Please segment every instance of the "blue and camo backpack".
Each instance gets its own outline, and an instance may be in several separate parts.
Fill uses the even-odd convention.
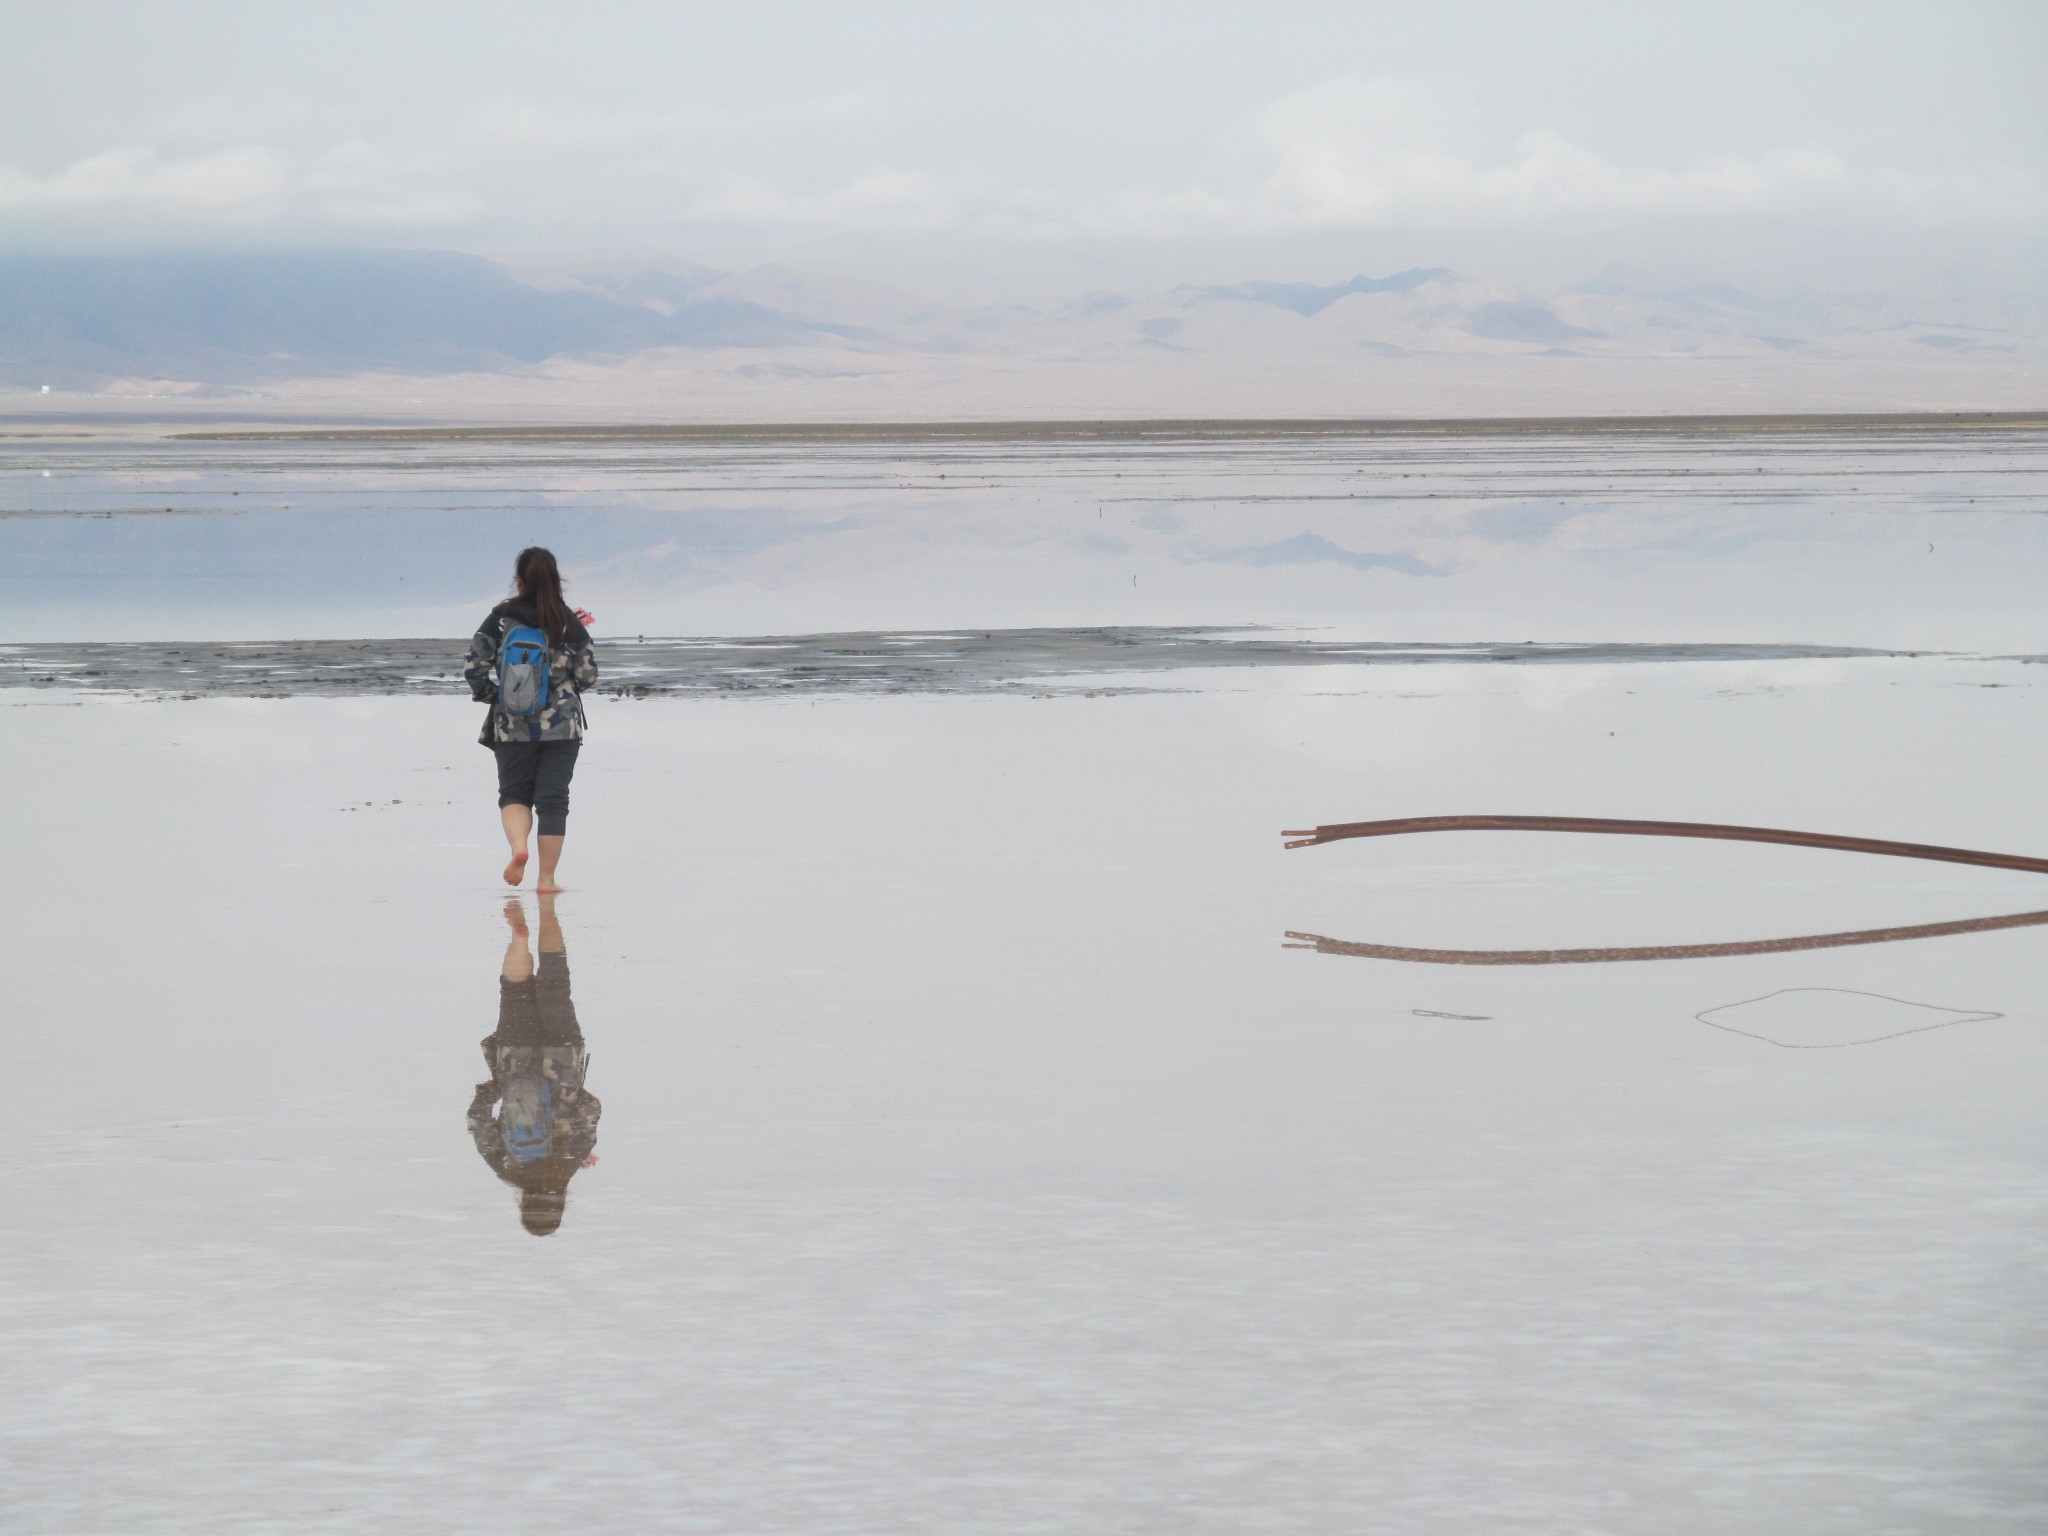
[[[541,630],[529,626],[514,626],[502,638],[498,661],[498,705],[506,714],[526,716],[537,715],[548,706],[550,686],[547,638]]]
[[[545,1078],[535,1074],[521,1073],[512,1077],[503,1087],[500,1123],[506,1151],[513,1162],[524,1163],[546,1156],[551,1148],[554,1113],[551,1086]]]

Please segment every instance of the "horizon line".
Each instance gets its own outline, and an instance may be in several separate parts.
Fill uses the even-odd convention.
[[[2048,430],[2048,409],[2003,411],[1813,412],[1402,418],[1096,418],[959,421],[655,422],[324,427],[313,425],[170,433],[177,441],[600,441],[607,440],[746,441],[953,441],[1106,440],[1254,437],[1466,436],[1820,432],[1953,429]]]

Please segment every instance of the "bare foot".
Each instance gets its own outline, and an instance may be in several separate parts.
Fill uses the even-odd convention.
[[[544,879],[536,885],[536,894],[544,896],[558,895],[563,889],[559,884],[551,880]]]
[[[512,856],[503,872],[503,878],[506,884],[516,886],[522,882],[525,868],[530,855],[525,851],[520,851]]]
[[[517,936],[524,938],[528,936],[528,929],[523,905],[518,898],[509,898],[505,905],[504,916]]]

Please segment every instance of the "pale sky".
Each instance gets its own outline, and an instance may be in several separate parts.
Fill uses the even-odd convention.
[[[627,4],[110,4],[9,0],[0,19],[0,250],[80,251],[158,246],[372,244],[515,252],[636,250],[731,266],[781,258],[830,259],[992,283],[1067,282],[1102,267],[1203,281],[1242,276],[1323,280],[1410,264],[1516,262],[1560,278],[1633,261],[1695,277],[1870,280],[1892,270],[2022,271],[2039,258],[2048,211],[2048,5],[2038,3],[1233,5]]]

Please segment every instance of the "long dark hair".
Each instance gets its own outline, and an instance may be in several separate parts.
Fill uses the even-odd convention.
[[[534,600],[539,624],[553,647],[562,647],[564,641],[569,612],[564,599],[560,574],[554,554],[546,548],[535,546],[522,550],[515,562],[515,576],[519,595]]]
[[[550,1235],[559,1227],[565,1213],[567,1182],[579,1168],[581,1163],[551,1158],[549,1162],[564,1165],[525,1180],[514,1180],[520,1190],[520,1214],[522,1226],[535,1237]]]

